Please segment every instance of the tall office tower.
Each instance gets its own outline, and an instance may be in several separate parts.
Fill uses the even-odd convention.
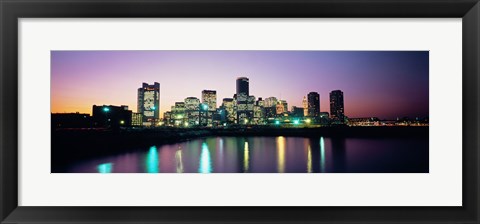
[[[306,116],[304,117],[308,116],[308,104],[306,96],[304,96],[303,100],[302,104],[303,102],[303,116]]]
[[[236,94],[239,95],[240,93],[244,93],[247,96],[249,96],[249,79],[246,77],[238,77],[236,81]]]
[[[343,92],[340,90],[335,90],[331,92],[330,93],[330,115],[333,120],[339,122],[343,123],[345,118],[344,111],[344,99]]]
[[[185,103],[183,102],[175,102],[175,105],[173,111],[172,109],[173,117],[176,126],[185,126],[186,119],[185,112]]]
[[[217,106],[216,103],[217,94],[215,90],[203,90],[202,93],[202,103],[208,105],[208,111],[212,111],[210,112],[216,111]]]
[[[198,125],[200,120],[199,119],[199,111],[200,101],[198,98],[194,97],[188,97],[184,100],[185,104],[185,114],[188,125],[186,126],[189,126]]]
[[[225,108],[227,121],[229,123],[235,123],[236,119],[236,114],[235,103],[233,98],[224,98],[222,104],[223,107]]]
[[[282,111],[287,112],[288,112],[288,104],[286,100],[280,100],[281,104],[284,106],[284,110]]]
[[[281,102],[282,101],[278,101],[276,107],[276,114],[279,115],[283,114],[285,111],[284,112],[284,107]]]
[[[308,101],[308,116],[313,117],[318,117],[320,113],[320,103],[319,94],[316,92],[311,92],[307,95]]]
[[[137,112],[142,114],[143,122],[151,122],[153,123],[159,120],[160,102],[159,103],[160,89],[160,84],[154,81],[154,85],[150,85],[146,83],[142,83],[142,87],[138,89],[137,108]]]

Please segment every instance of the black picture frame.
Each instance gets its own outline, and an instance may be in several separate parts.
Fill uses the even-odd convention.
[[[115,1],[101,0],[0,0],[0,10],[1,20],[0,29],[1,43],[0,66],[1,70],[0,115],[0,223],[479,223],[479,163],[480,159],[478,151],[479,124],[478,113],[479,100],[480,50],[480,5],[478,0],[285,0],[141,0],[121,0]],[[17,153],[18,141],[18,23],[18,18],[64,18],[80,17],[97,18],[150,17],[201,17],[224,18],[230,17],[287,18],[297,17],[400,18],[462,18],[463,46],[462,102],[463,106],[463,206],[459,207],[30,207],[18,206],[18,157]]]

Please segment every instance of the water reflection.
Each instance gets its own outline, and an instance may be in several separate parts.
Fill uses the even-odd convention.
[[[248,142],[245,142],[244,151],[244,172],[248,172],[249,170],[249,153]]]
[[[277,144],[277,151],[278,151],[277,155],[278,159],[277,166],[277,170],[280,174],[281,173],[285,172],[285,151],[286,139],[282,136],[279,137],[278,136],[276,140]]]
[[[101,164],[97,166],[97,169],[99,173],[111,173],[113,168],[113,164],[111,163],[103,163],[105,164]]]
[[[212,172],[211,159],[209,150],[208,146],[206,142],[205,141],[202,145],[202,149],[200,157],[200,163],[198,171],[200,173],[210,173]]]
[[[159,171],[159,159],[157,147],[153,146],[151,147],[150,147],[149,151],[146,157],[146,169],[147,173],[158,173]]]
[[[428,172],[428,139],[370,139],[328,138],[322,137],[312,138],[290,137],[277,136],[279,137],[216,137],[200,139],[157,147],[153,146],[146,149],[104,158],[100,158],[74,164],[66,168],[67,172],[88,173],[94,172],[103,173],[136,173],[140,172],[151,173],[298,173],[379,172],[412,172],[423,173]]]
[[[179,173],[183,173],[184,171],[182,159],[182,150],[180,149],[178,150],[177,150],[175,154],[176,166],[176,172]]]
[[[324,138],[322,137],[321,136],[320,141],[320,170],[321,172],[325,172],[325,147]]]

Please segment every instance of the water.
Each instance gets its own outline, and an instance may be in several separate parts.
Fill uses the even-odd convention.
[[[157,146],[109,157],[94,159],[73,164],[65,172],[80,173],[235,173],[389,173],[393,172],[410,173],[428,173],[428,139],[402,139],[394,138],[388,139],[374,138],[370,139],[354,138],[318,138],[280,137],[215,137],[193,140],[176,144]]]

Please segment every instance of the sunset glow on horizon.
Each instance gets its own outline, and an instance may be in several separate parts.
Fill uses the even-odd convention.
[[[137,90],[144,82],[149,84],[160,83],[160,117],[177,102],[183,102],[186,97],[196,97],[200,99],[202,90],[217,90],[217,107],[221,105],[223,98],[232,98],[236,91],[236,77],[249,77],[250,94],[264,99],[271,96],[288,101],[288,111],[293,106],[302,107],[302,99],[310,92],[318,92],[320,96],[320,111],[330,112],[329,93],[334,90],[342,90],[344,94],[345,115],[349,117],[377,117],[381,119],[393,119],[399,117],[429,117],[429,51],[162,51],[51,51],[51,113],[72,113],[76,112],[92,114],[92,105],[127,105],[131,111],[137,112]]]

